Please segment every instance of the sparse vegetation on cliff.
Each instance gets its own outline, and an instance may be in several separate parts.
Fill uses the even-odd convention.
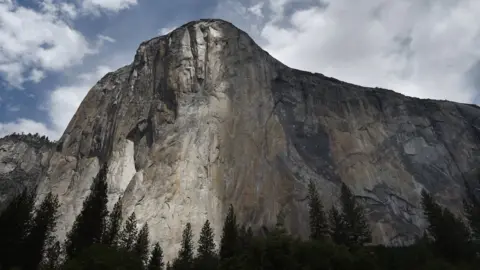
[[[12,134],[4,136],[3,138],[0,138],[0,142],[9,140],[15,142],[23,142],[37,149],[41,149],[40,148],[45,146],[47,147],[51,147],[55,145],[56,143],[55,141],[51,141],[47,136],[42,136],[37,133],[33,134],[29,133],[28,134],[20,133],[12,133]]]

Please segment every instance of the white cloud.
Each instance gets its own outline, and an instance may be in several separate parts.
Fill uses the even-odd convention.
[[[101,10],[106,10],[116,12],[118,12],[122,10],[127,9],[133,6],[137,5],[137,0],[83,0],[82,5],[85,10],[98,15]]]
[[[46,76],[43,71],[36,69],[32,69],[31,73],[30,74],[29,80],[33,81],[33,82],[37,83],[44,79]]]
[[[44,2],[43,11],[37,11],[5,2],[0,2],[0,70],[4,75],[7,81],[14,87],[21,87],[22,83],[29,77],[25,72],[33,65],[38,68],[34,75],[39,75],[39,71],[45,70],[60,71],[65,68],[81,62],[85,55],[93,53],[87,41],[82,34],[69,26],[66,22],[56,15],[56,11],[52,6],[51,2]],[[41,76],[33,76],[32,79],[37,79]]]
[[[476,92],[473,86],[466,81],[466,73],[480,58],[480,24],[477,23],[480,16],[480,0],[464,0],[456,1],[448,0],[428,1],[408,0],[400,1],[378,0],[329,0],[319,1],[297,0],[265,0],[257,2],[255,6],[264,3],[263,14],[267,22],[261,25],[259,34],[253,32],[253,37],[273,56],[291,67],[321,73],[349,82],[367,86],[387,88],[407,95],[425,98],[445,99],[463,102],[472,102]],[[234,22],[252,34],[249,28],[252,18],[247,15],[243,21]],[[222,12],[238,9],[237,4],[222,8]]]
[[[6,108],[9,112],[16,112],[20,111],[20,107],[15,105],[8,104]]]
[[[177,27],[170,26],[172,27],[165,27],[161,28],[158,32],[159,35],[165,35],[169,33],[175,29]]]
[[[262,9],[264,4],[263,2],[260,2],[248,8],[248,12],[249,11],[253,14],[259,17],[263,17]]]
[[[101,40],[106,41],[112,43],[116,42],[116,40],[108,36],[102,35],[98,35],[98,38]]]
[[[28,119],[21,118],[12,122],[6,123],[0,123],[0,137],[8,135],[14,132],[20,133],[24,132],[25,133],[31,133],[33,134],[38,133],[42,135],[45,135],[52,139],[53,138],[57,138],[58,134],[54,131],[50,130],[48,127],[41,123]]]
[[[107,66],[99,66],[94,72],[81,74],[78,76],[78,80],[74,83],[69,85],[59,87],[52,91],[49,98],[48,105],[47,103],[49,117],[54,129],[59,132],[63,132],[72,118],[80,104],[88,92],[100,78],[113,69]]]
[[[42,104],[39,109],[47,112],[49,125],[29,119],[19,119],[12,122],[4,123],[0,123],[0,137],[15,132],[34,133],[38,132],[39,134],[46,135],[51,139],[55,140],[59,139],[85,96],[97,81],[113,68],[106,66],[98,66],[94,72],[79,74],[75,81],[69,84],[55,88],[50,94],[45,104]],[[8,105],[7,110],[14,111],[16,107]]]

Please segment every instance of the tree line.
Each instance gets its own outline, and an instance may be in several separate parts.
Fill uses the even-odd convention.
[[[211,270],[257,269],[268,270],[314,270],[387,269],[391,270],[464,269],[480,269],[480,200],[466,182],[466,196],[463,202],[466,222],[438,204],[430,194],[422,190],[422,204],[428,225],[424,234],[413,245],[397,247],[371,246],[372,236],[363,207],[358,203],[348,186],[342,183],[338,206],[325,210],[313,181],[308,184],[309,239],[301,239],[288,233],[284,223],[284,213],[278,213],[276,225],[262,233],[254,233],[252,229],[238,223],[233,206],[229,207],[224,223],[220,242],[217,249],[214,239],[214,232],[208,220],[204,223],[195,249],[191,223],[186,223],[182,234],[181,247],[176,257],[170,262],[164,262],[162,247],[157,242],[151,244],[147,222],[139,228],[134,212],[123,223],[121,197],[116,203],[110,213],[107,209],[107,166],[103,165],[93,182],[90,193],[83,203],[83,207],[62,244],[54,236],[54,229],[57,224],[59,200],[49,192],[38,206],[34,207],[35,193],[25,190],[14,198],[0,215],[0,269],[40,269],[45,270],[68,269],[86,269]]]
[[[21,141],[26,143],[38,149],[44,146],[51,146],[55,145],[56,141],[51,141],[47,136],[38,134],[39,133],[32,134],[30,133],[26,134],[22,132],[23,133],[17,133],[13,133],[5,136],[1,138],[0,139],[1,140],[10,140],[16,142]]]

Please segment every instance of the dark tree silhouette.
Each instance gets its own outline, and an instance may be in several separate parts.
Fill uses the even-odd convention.
[[[159,244],[160,243],[156,243],[153,248],[149,262],[147,266],[147,270],[162,270],[164,266],[163,257],[163,252]]]
[[[26,244],[24,253],[27,259],[23,260],[23,269],[37,269],[42,261],[46,246],[55,228],[58,215],[59,202],[57,196],[53,196],[52,192],[48,193],[39,207],[35,212],[35,218],[34,216],[32,227],[26,239]]]
[[[173,269],[178,270],[182,270],[191,269],[193,265],[193,260],[194,256],[193,251],[193,236],[192,232],[191,225],[190,223],[187,223],[183,232],[182,239],[182,243],[180,251],[179,251],[177,259],[174,261],[173,265]]]
[[[119,199],[114,206],[111,213],[109,215],[106,231],[103,238],[103,243],[107,245],[115,247],[118,245],[121,227],[122,219],[122,202],[120,197]]]
[[[310,238],[316,240],[324,240],[328,238],[329,234],[329,228],[323,205],[320,199],[314,183],[310,180],[308,187],[308,202],[309,210],[310,232]]]
[[[20,194],[14,197],[0,215],[0,269],[9,269],[15,266],[20,266],[24,259],[24,254],[25,242],[32,223],[35,193],[29,191],[25,188]]]
[[[462,221],[454,216],[449,210],[440,206],[433,198],[433,197],[424,190],[422,190],[422,204],[424,212],[429,224],[427,228],[428,235],[434,240],[434,245],[438,254],[450,260],[455,261],[466,259],[470,259],[473,255],[473,251],[470,240],[470,233],[468,229]]]
[[[215,251],[214,234],[209,221],[207,219],[202,228],[199,239],[198,243],[197,256],[195,259],[195,269],[199,270],[216,269],[217,265],[217,257]]]
[[[140,231],[136,240],[135,247],[134,245],[134,250],[135,254],[139,257],[143,264],[146,265],[148,261],[149,251],[149,232],[148,225],[146,222],[145,224]]]
[[[126,222],[124,227],[120,235],[120,246],[127,251],[134,251],[134,246],[136,242],[138,230],[137,232],[137,222],[136,217],[134,211],[129,217]]]
[[[84,249],[96,243],[101,243],[102,237],[105,231],[106,225],[106,218],[108,214],[107,207],[108,198],[107,197],[107,188],[106,177],[108,168],[106,164],[104,164],[94,180],[91,192],[85,200],[81,212],[77,217],[70,232],[68,233],[66,243],[66,252],[67,258],[72,258]]]
[[[342,183],[341,190],[341,197],[340,197],[342,208],[342,218],[345,226],[344,229],[345,235],[347,242],[347,246],[352,247],[356,247],[361,246],[367,243],[371,242],[371,232],[366,218],[364,212],[363,208],[357,203],[354,196],[351,191],[346,185],[345,183]]]
[[[220,260],[224,260],[233,257],[236,253],[238,237],[238,227],[236,222],[236,218],[232,204],[230,206],[224,223],[220,246]]]

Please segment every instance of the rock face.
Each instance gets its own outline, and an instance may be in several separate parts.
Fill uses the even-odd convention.
[[[38,191],[40,195],[51,190],[60,195],[62,215],[57,233],[62,238],[71,227],[101,163],[108,162],[109,208],[121,197],[126,217],[134,210],[141,226],[148,221],[152,239],[160,241],[168,260],[179,250],[182,230],[189,221],[196,236],[207,217],[213,225],[218,240],[227,206],[233,204],[240,222],[257,229],[273,225],[280,210],[286,214],[286,224],[291,232],[306,237],[309,231],[306,197],[306,186],[311,179],[315,182],[326,206],[336,203],[341,181],[345,182],[366,207],[376,243],[394,244],[407,243],[422,232],[425,225],[420,205],[421,188],[431,191],[439,202],[459,213],[464,179],[469,181],[472,170],[480,165],[480,108],[471,105],[406,97],[389,90],[360,87],[317,74],[290,69],[259,48],[249,36],[229,23],[221,20],[202,20],[189,23],[164,36],[154,38],[141,44],[135,56],[133,63],[105,76],[90,90],[54,150],[50,152],[39,182]],[[5,156],[17,156],[29,151],[21,145],[10,145]],[[28,154],[33,164],[40,163],[40,155]],[[5,172],[11,168],[8,164],[0,168]]]
[[[0,210],[2,210],[13,196],[19,193],[25,188],[32,190],[36,188],[43,175],[43,171],[46,167],[51,151],[51,144],[41,140],[32,136],[15,135],[11,135],[0,139]]]

